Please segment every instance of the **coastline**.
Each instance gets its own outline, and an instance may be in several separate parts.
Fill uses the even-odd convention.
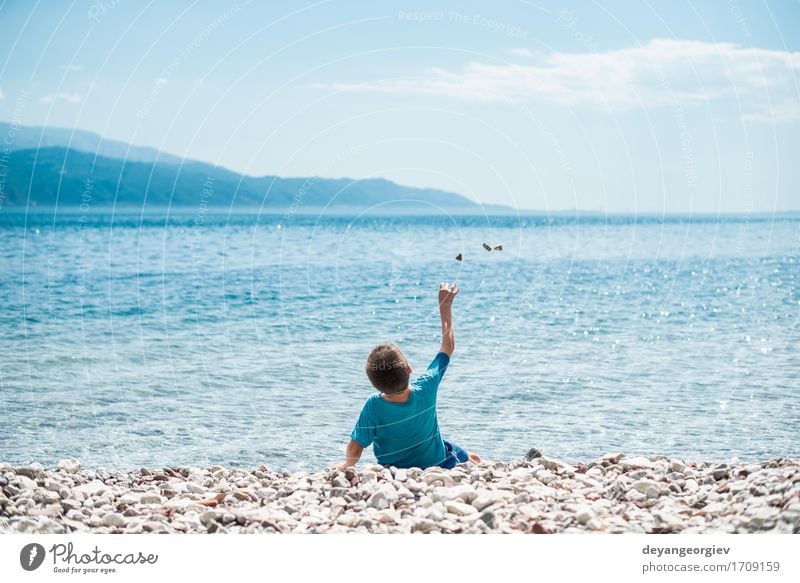
[[[0,464],[0,533],[345,533],[574,533],[593,532],[616,533],[800,533],[800,462],[794,458],[726,464],[688,462],[664,456],[625,456],[620,453],[576,465],[541,456],[518,461],[461,465],[453,469],[400,469],[368,464],[346,472],[330,469],[314,473],[278,471],[262,466],[254,470],[221,467],[120,470],[82,470],[77,460],[62,460],[56,470],[36,464],[21,468]]]

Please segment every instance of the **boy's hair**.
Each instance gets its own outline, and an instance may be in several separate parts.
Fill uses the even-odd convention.
[[[372,385],[377,389],[386,394],[400,393],[407,388],[409,380],[408,362],[399,347],[393,343],[377,345],[369,354],[366,366],[367,375]]]

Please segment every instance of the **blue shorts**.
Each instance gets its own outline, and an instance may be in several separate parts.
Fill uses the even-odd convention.
[[[448,442],[447,440],[443,440],[444,442],[446,453],[446,457],[444,461],[438,465],[443,468],[449,469],[453,468],[456,464],[467,462],[469,458],[468,452],[456,444]]]

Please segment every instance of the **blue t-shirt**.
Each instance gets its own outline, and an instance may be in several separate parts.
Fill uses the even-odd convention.
[[[378,394],[373,394],[365,404],[350,437],[366,448],[371,444],[379,464],[400,467],[419,467],[424,468],[441,464],[446,458],[445,446],[440,433],[436,412],[436,401],[439,384],[451,358],[441,351],[436,356],[425,372],[412,382],[408,401],[401,403],[387,401]]]

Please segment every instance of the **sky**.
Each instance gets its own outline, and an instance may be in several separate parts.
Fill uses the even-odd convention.
[[[94,0],[0,1],[0,120],[25,125],[75,128],[223,166],[250,175],[350,177],[384,177],[405,185],[453,190],[479,202],[511,205],[521,209],[651,213],[749,213],[800,210],[800,1],[722,0],[718,2],[647,1],[559,2],[503,0],[479,2],[384,2],[350,1],[240,2]]]

